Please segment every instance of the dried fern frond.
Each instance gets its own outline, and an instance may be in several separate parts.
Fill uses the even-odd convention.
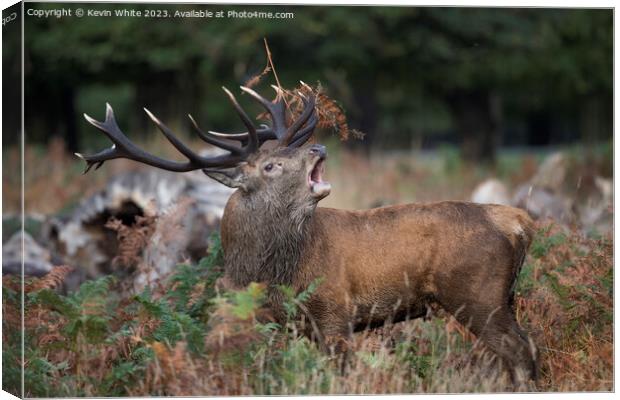
[[[267,75],[271,71],[271,67],[268,65],[266,65],[262,72],[250,78],[245,82],[244,86],[251,88],[259,84],[263,77]]]
[[[362,132],[349,128],[346,116],[343,108],[338,102],[326,95],[320,83],[313,88],[301,81],[300,86],[297,90],[306,95],[314,94],[317,100],[317,104],[316,108],[319,116],[318,128],[329,129],[338,134],[343,141],[348,140],[350,136],[357,139],[363,139],[364,135]],[[301,106],[301,98],[296,102]],[[301,112],[300,108],[297,112]]]
[[[289,118],[294,119],[298,118],[303,111],[304,107],[302,96],[309,97],[307,96],[314,95],[316,99],[316,111],[318,115],[318,127],[324,129],[328,129],[337,134],[343,142],[351,137],[362,140],[365,134],[357,130],[349,128],[348,122],[343,107],[333,99],[326,95],[320,83],[313,87],[301,81],[299,86],[291,90],[283,88],[277,75],[270,50],[266,39],[264,39],[267,62],[266,66],[260,74],[253,77],[246,82],[246,86],[251,87],[256,86],[269,72],[273,73],[277,88],[279,89],[275,100],[279,100],[282,97],[289,112]],[[262,113],[257,117],[260,119],[269,119],[268,113]]]
[[[21,290],[21,276],[17,275],[7,274],[2,276],[2,284],[3,288],[8,289],[10,289],[16,292],[20,292]]]
[[[188,300],[187,307],[190,308],[195,304],[196,304],[201,297],[202,297],[205,290],[206,284],[207,283],[203,281],[199,283],[198,283],[191,292]]]
[[[142,251],[147,244],[155,229],[156,216],[136,216],[134,224],[130,226],[124,225],[121,220],[112,217],[105,225],[105,227],[117,232],[117,238],[119,243],[117,256],[112,260],[113,264],[127,268],[136,265],[140,260],[140,255]]]
[[[59,287],[63,283],[66,278],[68,274],[74,270],[74,268],[70,266],[56,266],[47,274],[43,278],[36,279],[31,282],[27,283],[24,288],[26,293],[40,290],[45,289],[53,289]]]
[[[289,111],[289,118],[293,120],[299,117],[303,111],[304,107],[302,96],[307,97],[314,94],[316,101],[316,111],[318,115],[318,128],[327,129],[335,133],[344,141],[352,137],[356,139],[363,139],[364,133],[354,129],[349,128],[348,122],[343,107],[324,93],[323,89],[319,82],[315,88],[301,81],[299,86],[291,90],[279,88],[279,96],[282,96]],[[257,118],[265,120],[269,119],[269,114],[265,112],[260,114]]]

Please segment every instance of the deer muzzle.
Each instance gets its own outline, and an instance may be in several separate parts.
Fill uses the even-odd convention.
[[[315,144],[310,147],[309,152],[313,157],[312,166],[308,174],[308,185],[310,190],[314,197],[321,199],[327,196],[331,190],[331,185],[327,182],[323,180],[324,164],[327,154],[325,146]]]

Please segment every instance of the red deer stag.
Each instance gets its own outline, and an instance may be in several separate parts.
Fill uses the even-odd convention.
[[[330,184],[322,179],[326,149],[318,144],[303,146],[311,136],[318,120],[313,96],[303,96],[304,110],[298,118],[287,125],[287,111],[280,92],[272,103],[248,88],[240,89],[259,102],[270,116],[271,124],[256,128],[230,91],[223,88],[247,129],[244,133],[228,134],[202,131],[190,116],[201,140],[226,150],[228,154],[207,158],[196,154],[180,141],[167,126],[145,109],[148,115],[174,147],[188,159],[184,162],[166,160],[142,151],[122,133],[115,120],[112,109],[108,104],[104,123],[85,116],[87,121],[105,133],[115,145],[89,157],[77,154],[87,162],[86,171],[113,158],[126,158],[167,170],[181,172],[202,169],[206,175],[236,190],[227,203],[221,225],[222,242],[225,256],[225,279],[240,288],[254,282],[264,282],[271,288],[284,284],[301,291],[317,278],[324,278],[305,308],[321,343],[331,343],[343,348],[352,332],[369,326],[426,315],[430,303],[439,304],[476,335],[507,364],[512,377],[537,378],[537,348],[517,324],[513,308],[514,286],[533,234],[532,221],[524,211],[512,207],[449,201],[436,203],[400,205],[361,211],[317,208],[317,203],[330,193]],[[272,288],[270,298],[276,316],[281,316],[279,292]],[[277,146],[260,146],[268,140],[277,140]]]

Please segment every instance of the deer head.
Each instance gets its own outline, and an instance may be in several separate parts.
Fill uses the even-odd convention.
[[[97,170],[105,161],[117,158],[126,158],[173,172],[184,172],[201,169],[205,174],[227,186],[240,189],[244,194],[268,202],[294,202],[312,206],[330,193],[330,184],[322,180],[323,164],[326,157],[325,147],[321,145],[303,146],[311,136],[318,121],[315,109],[315,97],[311,95],[307,97],[300,93],[304,107],[299,117],[287,126],[287,111],[284,99],[279,89],[275,87],[277,95],[274,102],[270,102],[248,87],[240,87],[243,91],[259,102],[270,116],[271,124],[256,127],[230,91],[223,88],[248,131],[234,134],[213,132],[203,132],[190,114],[189,117],[200,138],[204,141],[227,151],[227,154],[209,158],[198,155],[181,142],[166,125],[145,108],[147,114],[172,145],[187,158],[186,162],[166,160],[146,152],[130,141],[117,125],[111,105],[107,104],[105,121],[97,121],[85,114],[86,120],[107,135],[113,143],[112,147],[90,156],[76,155],[87,162],[86,173],[94,166]],[[277,146],[269,148],[262,148],[263,143],[276,139]]]

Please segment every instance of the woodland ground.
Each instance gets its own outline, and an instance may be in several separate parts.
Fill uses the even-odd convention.
[[[214,283],[221,274],[222,256],[218,235],[212,236],[211,252],[197,264],[178,266],[173,275],[135,296],[124,295],[116,278],[109,276],[83,283],[78,291],[64,295],[58,290],[70,267],[58,267],[44,279],[31,278],[25,281],[25,396],[100,396],[385,393],[451,392],[498,392],[514,390],[495,361],[466,329],[440,310],[433,319],[409,321],[355,335],[352,354],[344,361],[321,352],[313,342],[298,334],[294,321],[298,311],[313,289],[297,294],[283,287],[291,322],[281,326],[266,319],[262,304],[265,288],[252,284],[246,291],[218,293]],[[537,222],[537,233],[518,280],[516,303],[517,319],[540,347],[541,378],[536,386],[519,389],[534,391],[613,391],[613,235],[586,235],[573,227],[564,227],[549,220]],[[405,202],[445,199],[467,199],[474,185],[490,175],[499,177],[512,186],[525,181],[535,172],[542,156],[518,154],[503,154],[494,170],[463,165],[455,151],[447,147],[436,156],[413,159],[408,154],[363,156],[329,146],[331,152],[326,174],[334,189],[322,206],[360,208]],[[49,149],[26,151],[26,165],[40,165],[48,167],[27,169],[26,205],[29,212],[57,213],[103,185],[107,176],[125,168],[129,164],[110,163],[98,173],[80,176],[81,166],[53,147]],[[4,276],[3,281],[3,389],[19,395],[21,383],[20,286],[16,278]],[[607,148],[588,157],[569,150],[574,174],[586,167],[611,176],[611,152]],[[6,210],[18,200],[10,190],[10,178],[2,181]],[[39,162],[28,163],[28,157]]]

